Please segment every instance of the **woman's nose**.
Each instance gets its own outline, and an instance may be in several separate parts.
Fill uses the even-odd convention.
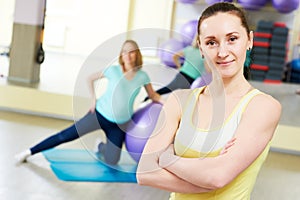
[[[223,44],[219,46],[218,52],[218,56],[223,58],[224,57],[228,56],[228,49],[226,45],[224,44]]]

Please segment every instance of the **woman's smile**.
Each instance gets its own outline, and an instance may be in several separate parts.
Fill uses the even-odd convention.
[[[220,61],[216,62],[219,66],[226,67],[231,65],[234,61],[235,60],[232,60],[228,61]]]

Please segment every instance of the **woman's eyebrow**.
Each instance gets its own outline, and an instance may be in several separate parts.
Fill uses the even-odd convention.
[[[230,32],[225,35],[228,36],[235,34],[240,34],[238,32],[234,31],[232,32]],[[213,36],[207,36],[203,39],[214,39],[217,37]]]
[[[203,39],[215,39],[217,37],[213,36],[207,36]]]
[[[232,32],[231,32],[225,35],[227,36],[235,34],[240,34],[238,32],[234,31]]]

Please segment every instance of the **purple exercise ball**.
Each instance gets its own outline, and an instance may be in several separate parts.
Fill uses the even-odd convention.
[[[258,10],[262,8],[264,6],[265,6],[268,1],[269,0],[258,0],[260,1],[254,0],[239,0],[237,1],[244,9],[249,10]]]
[[[233,2],[233,0],[205,0],[205,2],[209,5],[210,5],[221,2]]]
[[[186,4],[193,4],[198,0],[177,0],[178,2]]]
[[[282,13],[286,14],[284,13],[289,13],[293,11],[298,9],[299,5],[299,0],[272,0],[272,4],[273,6],[278,12]]]
[[[199,77],[192,82],[194,83],[192,83],[190,88],[193,89],[202,87],[209,84],[211,82],[212,78],[211,73],[208,73],[204,74],[200,77]]]
[[[161,110],[162,109],[162,105],[158,103],[150,103],[144,107],[137,110],[134,114],[131,121],[126,130],[125,143],[126,148],[130,156],[137,162],[139,161],[145,145],[148,139],[152,133],[156,125],[157,120]]]
[[[159,56],[161,61],[162,62],[166,65],[172,67],[176,67],[176,65],[173,60],[173,55],[180,50],[184,48],[183,42],[176,39],[169,39],[169,40],[165,42],[161,45],[159,50],[158,53]]]
[[[180,27],[180,32],[182,36],[182,42],[184,46],[191,45],[195,36],[196,32],[197,34],[198,20],[191,20],[184,24],[183,24],[181,28]]]

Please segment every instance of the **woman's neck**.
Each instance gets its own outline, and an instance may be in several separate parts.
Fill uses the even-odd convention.
[[[133,71],[135,68],[134,64],[125,64],[122,66],[123,72],[126,72]]]
[[[225,80],[223,80],[224,87],[225,93],[228,96],[232,96],[230,95],[237,96],[242,96],[246,94],[252,87],[247,80],[243,77],[239,77],[239,78],[229,80],[231,81]]]
[[[215,80],[212,81],[208,86],[209,90],[214,91],[214,94],[220,96],[218,95],[235,96],[242,96],[244,95],[251,90],[252,86],[249,83],[244,77],[245,76],[234,76],[236,77],[224,78],[220,78],[222,77],[216,78],[215,76]]]

